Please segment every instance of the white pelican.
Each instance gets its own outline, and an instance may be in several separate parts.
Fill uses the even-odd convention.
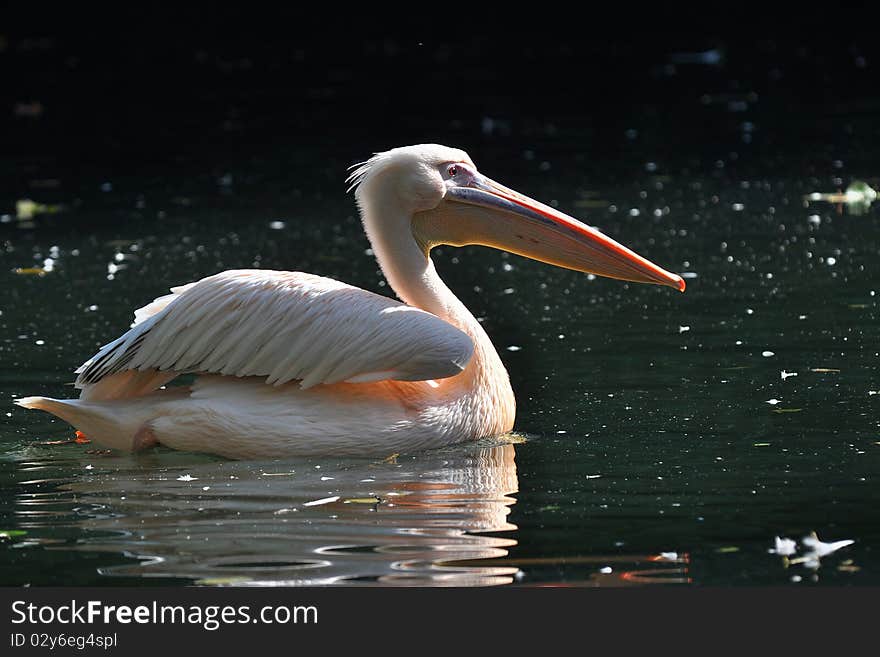
[[[260,458],[310,454],[387,455],[509,433],[514,424],[515,400],[504,365],[480,324],[439,278],[429,254],[434,245],[486,245],[566,268],[629,281],[667,285],[684,292],[684,281],[576,219],[507,188],[480,174],[465,151],[437,145],[416,145],[379,153],[358,167],[350,177],[367,235],[385,278],[403,303],[329,279],[305,273],[261,270],[231,270],[182,286],[136,311],[132,329],[105,346],[76,371],[80,398],[71,401],[32,396],[17,400],[18,405],[48,411],[69,422],[100,445],[134,451],[159,444],[175,449],[212,453],[234,458]],[[183,373],[198,373],[193,385],[163,387]]]

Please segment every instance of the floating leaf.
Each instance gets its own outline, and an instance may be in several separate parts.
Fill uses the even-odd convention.
[[[736,546],[725,546],[719,548],[715,550],[716,553],[723,554],[739,552],[740,548]]]
[[[27,275],[44,276],[48,271],[40,267],[28,267],[26,268],[16,268],[12,270],[14,274],[21,275]]]
[[[27,535],[27,530],[0,530],[0,539],[6,539],[20,537]]]
[[[760,442],[756,443],[753,443],[753,446],[758,447],[767,447],[771,445],[771,443],[765,442]]]
[[[394,453],[382,460],[382,463],[395,464],[397,463],[397,459],[399,455],[399,453]]]
[[[344,500],[344,503],[349,504],[369,504],[371,505],[381,503],[381,499],[377,497],[373,496],[371,497],[355,498],[351,498]]]
[[[811,368],[810,371],[818,373],[838,373],[842,370],[833,368]]]
[[[800,408],[781,408],[779,409],[773,409],[772,412],[781,414],[784,413],[795,413],[800,412],[804,409]]]

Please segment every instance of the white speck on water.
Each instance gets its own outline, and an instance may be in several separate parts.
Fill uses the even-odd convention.
[[[833,266],[837,263],[836,258],[832,257],[828,257],[827,259],[826,257],[826,264],[829,266]]]
[[[503,271],[508,272],[513,271],[514,267],[509,263],[503,263],[502,266]]]
[[[599,572],[603,574],[610,574],[614,571],[613,570],[610,566],[605,566],[600,569]]]
[[[185,482],[194,481],[198,479],[189,474],[185,474],[178,477],[177,478],[178,481],[183,481]]]
[[[87,308],[87,311],[92,312],[97,311],[99,307],[98,305],[93,305],[95,304],[91,305]]]
[[[747,308],[746,310],[746,314],[750,315],[754,314],[754,310],[750,308]]]
[[[678,553],[676,552],[661,552],[659,556],[663,559],[668,560],[677,560],[678,558]]]
[[[636,217],[640,215],[640,211],[636,208],[632,208],[629,212],[629,216]]]
[[[766,403],[771,405],[775,405],[779,404],[781,400],[773,398],[771,399],[766,401]]]
[[[698,278],[698,273],[696,272],[687,271],[681,273],[680,276],[685,279],[694,279]]]
[[[817,226],[821,224],[821,218],[819,215],[813,214],[808,217],[808,222],[813,225]]]
[[[40,346],[45,345],[45,341],[41,339],[35,341],[35,344]]]
[[[690,331],[690,326],[679,326],[679,332],[680,334],[685,332]]]
[[[587,274],[587,277],[586,277],[588,281],[593,281],[597,279],[596,275],[592,274]]]
[[[807,315],[799,315],[798,318],[800,320],[805,320],[807,319]]]
[[[507,348],[508,351],[515,352],[520,351],[522,348],[520,346],[514,345],[509,345]]]
[[[783,380],[783,381],[790,377],[798,376],[798,372],[788,372],[784,370],[780,372],[781,379]]]
[[[743,211],[745,206],[741,203],[735,203],[731,206],[734,211],[740,212],[738,211]]]
[[[93,469],[93,465],[89,464],[90,465],[85,466],[86,471],[87,470],[91,470]]]
[[[556,433],[560,435],[563,435],[567,433],[567,431],[565,430],[558,430]]]
[[[303,506],[308,507],[323,505],[327,504],[332,503],[340,499],[340,496],[332,496],[304,503]]]
[[[202,489],[203,491],[207,491],[210,490],[210,486],[203,486]]]
[[[744,343],[740,340],[738,340],[734,343],[738,346],[740,346]]]
[[[771,357],[775,355],[776,354],[772,351],[766,350],[764,352],[763,350],[761,355],[766,358],[767,357]]]
[[[503,290],[503,294],[508,295],[512,294],[516,291],[515,290],[514,288],[506,288]]]
[[[599,474],[587,474],[589,475],[585,475],[585,479],[596,479],[601,477],[603,475]]]
[[[794,583],[798,583],[802,581],[802,577],[799,575],[793,575],[791,576],[790,581]]]
[[[319,479],[322,481],[334,480],[334,477],[327,476],[323,476]]]
[[[280,230],[286,227],[285,221],[275,220],[269,223],[270,229],[276,230]]]

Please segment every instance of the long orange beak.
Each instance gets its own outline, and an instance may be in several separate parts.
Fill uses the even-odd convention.
[[[431,222],[421,221],[414,226],[414,230],[430,234],[423,237],[425,242],[457,245],[478,244],[497,248],[561,267],[627,281],[665,285],[684,292],[686,285],[681,277],[665,270],[595,229],[561,212],[510,189],[484,176],[478,175],[466,186],[452,186],[447,189],[446,200],[454,203],[442,203],[443,209],[431,212]]]

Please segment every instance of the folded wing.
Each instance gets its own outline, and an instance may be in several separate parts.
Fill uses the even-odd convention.
[[[297,379],[304,389],[319,384],[389,380],[422,380],[447,378],[462,371],[473,353],[473,344],[468,335],[432,314],[334,280],[304,273],[260,270],[231,270],[178,288],[135,312],[135,322],[127,333],[107,345],[77,370],[76,386],[86,389],[122,372],[165,372],[149,380],[164,383],[174,374],[200,372],[242,377],[259,375],[275,386]]]

